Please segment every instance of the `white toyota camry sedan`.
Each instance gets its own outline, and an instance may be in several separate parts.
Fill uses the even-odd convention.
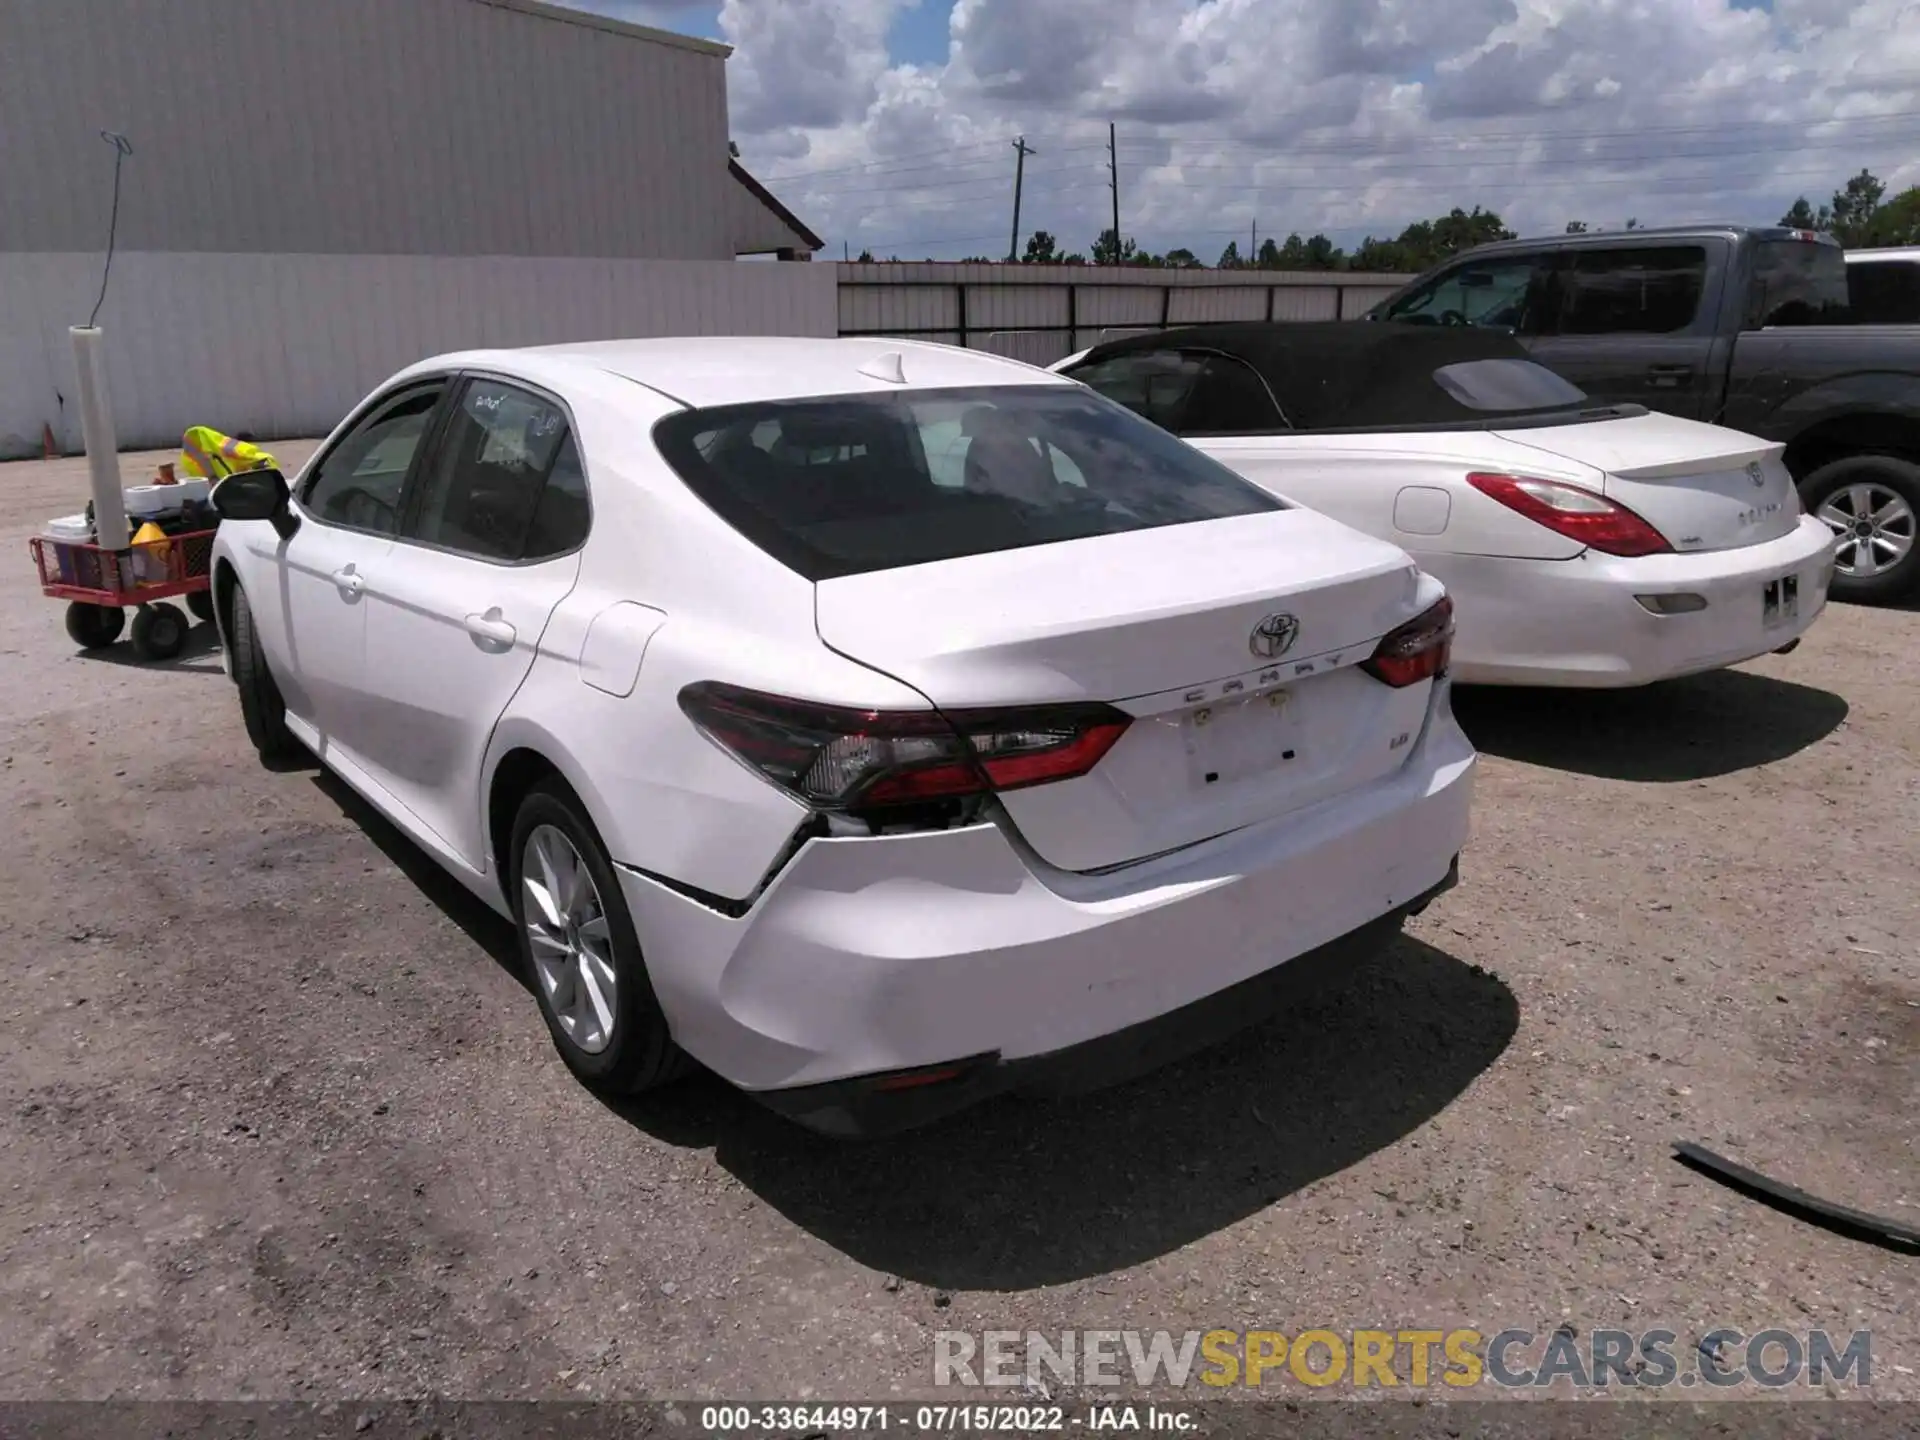
[[[1116,339],[1052,366],[1161,425],[1261,486],[1407,549],[1422,569],[1441,579],[1458,610],[1453,672],[1460,683],[1628,688],[1723,667],[1796,645],[1823,608],[1834,569],[1835,536],[1825,523],[1803,513],[1779,443],[1633,406],[1601,406],[1539,364],[1512,337],[1485,329],[1348,322],[1212,325]]]
[[[705,338],[446,355],[409,368],[371,394],[291,482],[272,470],[234,476],[216,489],[215,604],[248,735],[267,759],[311,752],[516,927],[533,988],[562,1058],[591,1087],[625,1093],[669,1078],[688,1055],[786,1114],[827,1133],[869,1133],[928,1120],[1000,1090],[1073,1090],[1139,1072],[1277,1009],[1303,978],[1330,981],[1456,880],[1476,759],[1448,704],[1450,610],[1441,587],[1397,548],[1275,498],[1084,386],[990,355],[898,341]]]

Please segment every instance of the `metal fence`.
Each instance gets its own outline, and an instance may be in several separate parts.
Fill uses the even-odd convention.
[[[1316,272],[1243,272],[1106,269],[1082,266],[1006,266],[932,263],[839,264],[839,334],[911,337],[988,350],[1042,366],[1113,336],[1175,326],[1254,320],[1306,321],[1357,318],[1404,283],[1409,276]]]

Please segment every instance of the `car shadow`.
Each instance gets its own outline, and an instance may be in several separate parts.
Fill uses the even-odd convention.
[[[1092,1277],[1154,1259],[1235,1223],[1409,1135],[1450,1104],[1503,1053],[1517,1029],[1518,1002],[1499,978],[1404,936],[1342,984],[1308,992],[1279,1017],[1216,1048],[1112,1090],[1070,1101],[999,1099],[923,1130],[862,1143],[816,1137],[705,1074],[614,1107],[630,1123],[668,1144],[713,1149],[717,1162],[788,1220],[870,1268],[935,1288],[1013,1291]]]
[[[1454,695],[1455,714],[1478,749],[1490,755],[1601,778],[1666,783],[1707,779],[1781,760],[1818,742],[1839,727],[1849,713],[1847,701],[1829,691],[1739,670],[1724,670],[1629,690],[1548,690],[1462,686]]]
[[[822,1138],[775,1114],[705,1071],[637,1098],[606,1102],[612,1115],[667,1145],[712,1151],[718,1164],[790,1222],[872,1269],[933,1288],[1014,1291],[1093,1277],[1151,1260],[1229,1226],[1411,1134],[1452,1103],[1505,1052],[1518,1028],[1518,1001],[1492,973],[1404,934],[1337,984],[1306,985],[1272,1021],[1126,1085],[1071,1100],[998,1099],[921,1130],[863,1142]],[[512,928],[345,784],[317,766],[312,781],[428,899],[523,987],[528,987]]]
[[[430,856],[347,785],[308,756],[303,764],[287,765],[286,769],[311,769],[313,785],[353,821],[410,882],[456,924],[467,937],[524,987],[528,988],[512,926],[454,879]],[[539,1024],[538,1014],[530,1012],[532,1023]]]

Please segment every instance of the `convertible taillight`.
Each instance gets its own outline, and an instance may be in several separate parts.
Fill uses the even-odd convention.
[[[1593,491],[1562,482],[1500,474],[1471,473],[1466,477],[1471,487],[1554,532],[1611,556],[1632,557],[1671,552],[1671,546],[1663,535],[1639,515]]]
[[[855,710],[794,700],[713,682],[699,682],[680,691],[680,708],[711,740],[815,811],[863,814],[1004,791],[1086,775],[1129,726],[1130,716],[1103,704],[944,712]]]
[[[1448,665],[1454,629],[1452,601],[1443,596],[1435,605],[1382,637],[1372,656],[1361,666],[1368,673],[1394,688],[1402,688],[1444,673]]]

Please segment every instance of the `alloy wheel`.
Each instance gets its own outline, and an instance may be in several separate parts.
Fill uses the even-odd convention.
[[[1896,568],[1912,554],[1916,539],[1916,517],[1913,509],[1903,497],[1885,485],[1868,481],[1845,485],[1821,503],[1816,513],[1838,538],[1835,562],[1837,572],[1850,578],[1865,579],[1881,576]]]
[[[600,1054],[612,1043],[618,1010],[618,983],[611,952],[611,934],[606,912],[588,867],[569,838],[556,826],[541,824],[527,838],[522,862],[523,917],[537,980],[563,1033],[582,1053]]]

